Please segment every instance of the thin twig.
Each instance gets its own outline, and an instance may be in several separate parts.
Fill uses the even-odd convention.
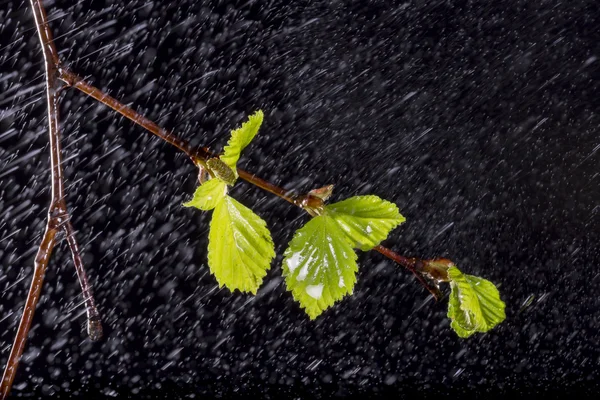
[[[62,161],[61,138],[58,117],[59,112],[58,108],[59,98],[58,94],[61,87],[60,77],[62,68],[58,53],[53,41],[53,37],[47,20],[47,16],[41,0],[30,0],[39,36],[45,63],[46,77],[49,129],[51,157],[52,184],[51,201],[48,214],[49,223],[56,225],[58,230],[63,232],[67,239],[84,297],[88,320],[88,332],[91,339],[96,340],[101,339],[102,333],[99,313],[96,307],[91,288],[84,268],[66,204],[64,190],[64,181],[62,171]]]
[[[173,133],[168,130],[161,127],[157,124],[136,111],[132,108],[122,103],[113,97],[90,84],[84,79],[72,72],[67,68],[61,67],[59,71],[59,79],[69,85],[78,89],[85,94],[104,104],[130,120],[152,133],[161,139],[171,144],[183,152],[197,165],[203,165],[207,159],[215,156],[217,156],[208,149],[203,147],[198,148],[194,148],[185,140],[178,137]],[[264,180],[248,172],[238,168],[238,175],[243,179],[265,190],[278,196],[295,205],[299,205],[295,197],[290,195],[288,191],[278,186]]]
[[[103,333],[100,315],[95,304],[95,300],[92,293],[91,286],[88,281],[80,254],[79,248],[74,235],[74,230],[69,220],[64,225],[67,240],[82,290],[85,303],[88,321],[87,331],[91,340],[96,341],[100,339]]]
[[[31,325],[35,309],[39,299],[46,270],[51,254],[55,244],[55,237],[58,229],[48,220],[43,238],[37,253],[34,266],[34,274],[18,329],[0,385],[0,399],[5,400],[8,396],[13,382],[16,375],[16,371],[20,361]]]
[[[18,329],[0,387],[0,400],[4,400],[9,394],[31,325],[35,309],[39,299],[46,269],[55,244],[56,235],[60,232],[65,232],[83,293],[88,317],[88,332],[91,339],[99,339],[102,334],[100,318],[83,265],[64,197],[64,183],[61,166],[61,157],[60,134],[58,120],[58,96],[60,81],[76,88],[111,108],[182,151],[199,167],[205,166],[207,159],[216,155],[205,147],[194,148],[190,144],[94,86],[61,65],[41,0],[30,0],[45,61],[50,146],[51,154],[51,198],[46,229],[35,259],[35,268],[32,282]],[[238,168],[238,175],[248,182],[310,212],[301,200],[307,196],[297,196],[280,187]],[[411,271],[426,289],[435,297],[440,299],[441,295],[438,288],[429,284],[415,266],[422,260],[406,258],[382,246],[377,246],[375,250]]]
[[[179,138],[173,133],[159,126],[133,109],[95,87],[82,78],[63,67],[59,72],[59,76],[64,82],[99,101],[150,132],[181,150],[197,165],[204,164],[207,159],[216,155],[206,148],[195,149],[184,139]],[[242,179],[291,203],[308,211],[301,202],[302,196],[293,195],[288,191],[238,167],[238,174]],[[439,288],[429,283],[420,272],[415,269],[415,259],[408,259],[382,246],[376,246],[375,250],[412,272],[419,281],[436,299],[440,299],[442,295]]]
[[[203,162],[209,157],[210,153],[208,149],[204,148],[195,149],[186,141],[178,137],[169,131],[161,127],[141,114],[90,84],[80,77],[64,67],[61,67],[59,71],[59,78],[68,85],[76,88],[89,96],[106,105],[137,124],[143,127],[158,137],[176,147],[187,155],[196,164]]]
[[[61,83],[58,78],[60,63],[57,50],[54,45],[46,14],[40,0],[31,0],[31,4],[44,58],[46,81],[51,168],[51,198],[45,232],[37,252],[34,267],[34,274],[22,315],[0,386],[0,400],[5,400],[11,389],[30,329],[34,314],[41,293],[45,272],[56,241],[56,236],[60,231],[66,234],[84,296],[89,319],[88,324],[88,329],[91,339],[95,340],[100,338],[102,334],[100,319],[92,294],[74,235],[66,205],[64,193],[64,182],[61,165],[62,159],[58,113],[59,92]]]
[[[422,272],[417,268],[417,264],[422,264],[422,260],[414,258],[407,258],[398,254],[392,250],[380,245],[379,245],[372,249],[378,252],[399,264],[403,266],[413,273],[413,274],[419,281],[434,297],[437,300],[441,299],[443,296],[439,288],[427,281]]]

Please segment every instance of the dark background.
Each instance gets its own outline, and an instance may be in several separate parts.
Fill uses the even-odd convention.
[[[259,136],[244,153],[240,166],[298,193],[335,182],[334,201],[358,194],[376,194],[396,203],[407,220],[385,243],[406,256],[449,256],[467,273],[481,275],[499,285],[508,320],[489,333],[462,340],[448,327],[446,300],[436,305],[410,274],[374,252],[359,254],[360,270],[354,293],[312,323],[285,290],[278,256],[256,297],[219,290],[205,263],[209,214],[181,207],[196,187],[196,170],[181,153],[73,89],[65,92],[62,108],[67,199],[87,267],[104,320],[106,339],[94,344],[86,336],[82,298],[66,243],[57,246],[49,267],[43,295],[13,391],[14,396],[170,398],[215,397],[315,398],[414,394],[426,397],[582,394],[593,397],[600,374],[599,264],[600,260],[600,12],[597,0],[561,2],[543,1],[481,2],[449,1],[378,2],[278,1],[64,1],[46,2],[61,58],[91,82],[191,141],[220,151],[231,130],[259,107],[267,114]],[[42,56],[28,2],[0,0],[0,363],[5,364],[32,273],[33,257],[43,229],[49,198],[49,167]],[[279,255],[307,217],[283,201],[243,182],[234,188],[234,195],[268,221]]]

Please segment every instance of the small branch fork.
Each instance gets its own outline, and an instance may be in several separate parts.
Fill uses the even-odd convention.
[[[36,255],[34,265],[34,274],[12,349],[0,385],[0,399],[4,400],[9,394],[31,325],[36,306],[39,300],[46,269],[57,239],[57,234],[62,233],[66,236],[83,292],[88,319],[88,334],[92,340],[99,340],[102,335],[101,321],[81,258],[67,209],[64,194],[64,183],[61,164],[62,160],[58,114],[59,92],[63,83],[59,80],[60,73],[58,53],[53,43],[52,34],[49,28],[45,11],[40,0],[31,0],[36,25],[42,48],[45,63],[48,113],[48,127],[51,157],[51,199],[45,231]]]
[[[6,399],[12,386],[20,359],[22,355],[37,304],[40,296],[45,273],[50,258],[57,241],[57,235],[63,233],[66,237],[84,297],[88,321],[88,334],[92,340],[99,340],[102,336],[102,328],[100,315],[96,307],[91,288],[82,261],[65,201],[64,184],[61,165],[62,159],[58,114],[59,94],[65,85],[75,88],[109,107],[185,153],[197,167],[206,167],[206,160],[217,155],[204,147],[194,148],[187,142],[90,84],[84,79],[69,70],[61,63],[41,0],[30,0],[45,62],[51,166],[51,198],[45,231],[34,261],[34,274],[18,329],[0,386],[0,400]],[[436,283],[431,281],[433,266],[438,260],[424,260],[404,257],[380,245],[373,249],[411,271],[423,286],[437,299],[443,297]],[[239,168],[238,175],[244,180],[285,200],[311,213],[312,204],[321,200],[310,194],[299,196]]]

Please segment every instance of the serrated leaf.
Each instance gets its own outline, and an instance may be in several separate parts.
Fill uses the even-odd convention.
[[[249,117],[248,121],[244,123],[241,127],[231,132],[231,137],[227,145],[224,149],[224,153],[219,158],[228,165],[234,172],[237,178],[236,164],[239,159],[241,151],[250,143],[257,133],[263,121],[264,113],[260,110]]]
[[[448,317],[452,320],[451,326],[459,336],[465,338],[470,336],[476,332],[487,332],[500,323],[506,318],[505,311],[505,304],[500,298],[499,293],[494,284],[489,281],[479,277],[463,274],[456,266],[451,266],[448,270],[448,275],[450,279],[451,293],[449,300]]]
[[[356,282],[357,262],[357,255],[336,222],[330,216],[322,215],[314,218],[296,232],[284,254],[283,271],[288,289],[305,310],[311,319],[315,318],[338,300],[351,293]]]
[[[387,237],[390,231],[400,224],[406,219],[400,214],[396,205],[373,195],[357,196],[332,204],[326,206],[325,211],[336,221],[347,236],[350,241],[355,247],[365,251],[369,250],[378,245]]]
[[[229,196],[225,196],[223,200],[218,203],[214,210],[210,226],[208,253],[208,262],[211,271],[215,276],[220,286],[225,286],[232,291],[238,290],[255,294],[261,284],[275,254],[273,241],[264,221],[251,210]]]
[[[194,207],[203,210],[210,210],[216,207],[216,206],[226,195],[227,191],[227,187],[226,183],[218,179],[212,179],[205,182],[197,188],[191,200],[182,205],[186,207]]]

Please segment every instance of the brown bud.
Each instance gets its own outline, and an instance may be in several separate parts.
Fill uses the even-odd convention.
[[[318,197],[309,194],[307,195],[302,197],[301,203],[301,207],[305,208],[318,209],[323,207],[324,203],[322,199]]]
[[[325,201],[331,196],[333,191],[334,185],[331,184],[320,188],[309,191],[308,195],[311,196],[317,197],[324,201]]]
[[[424,260],[422,264],[422,271],[427,274],[433,279],[439,281],[447,282],[450,280],[448,276],[448,270],[450,267],[455,265],[451,260],[444,258],[437,258],[439,259],[428,260]]]

